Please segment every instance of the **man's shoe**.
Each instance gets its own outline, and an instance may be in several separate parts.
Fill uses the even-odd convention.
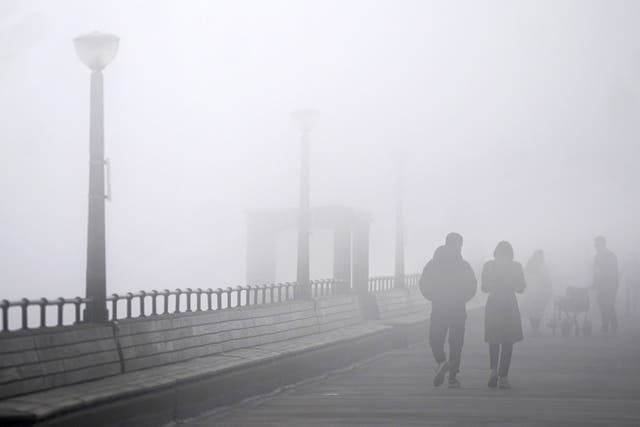
[[[456,389],[461,387],[461,383],[459,381],[456,377],[449,377],[448,382],[448,388],[456,388]]]
[[[496,388],[498,385],[498,375],[496,370],[492,370],[490,376],[488,383],[488,387],[491,388]]]
[[[436,374],[433,381],[433,385],[437,387],[441,386],[444,382],[445,376],[449,369],[449,363],[446,361],[439,363],[437,370],[436,368]]]
[[[501,389],[510,389],[511,387],[507,377],[499,377],[498,380],[498,387]]]

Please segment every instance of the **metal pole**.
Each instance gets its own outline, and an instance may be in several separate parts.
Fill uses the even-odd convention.
[[[404,178],[403,161],[400,157],[397,159],[396,170],[396,228],[395,251],[395,273],[394,288],[403,288],[406,286],[405,279],[405,267],[404,244],[404,215],[403,204]]]
[[[299,289],[298,297],[303,298],[311,298],[310,279],[309,256],[310,211],[310,187],[309,182],[310,178],[309,163],[309,129],[302,130],[301,141],[300,185],[299,225],[298,236],[297,282]]]
[[[84,313],[84,321],[95,323],[107,322],[108,318],[106,306],[106,254],[105,231],[105,205],[104,172],[105,165],[104,154],[104,116],[103,93],[103,76],[101,71],[93,71],[91,75],[90,104],[90,160],[88,216],[87,253],[86,280],[86,297],[91,300],[86,306]]]

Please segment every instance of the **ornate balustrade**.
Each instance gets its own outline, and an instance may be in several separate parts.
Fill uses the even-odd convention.
[[[297,286],[296,282],[286,282],[273,284],[251,285],[213,289],[189,288],[184,289],[140,291],[135,293],[113,294],[107,297],[107,305],[110,321],[177,313],[200,312],[282,302],[295,298]],[[34,329],[82,323],[83,310],[89,299],[77,297],[72,299],[61,298],[50,300],[44,298],[36,300],[24,299],[17,301],[0,300],[1,322],[0,332]],[[320,297],[332,294],[344,281],[333,279],[324,279],[310,281],[312,297]]]
[[[395,279],[394,276],[374,276],[369,279],[368,289],[370,293],[375,293],[392,289],[397,287],[395,283]],[[408,288],[412,289],[418,287],[420,276],[420,274],[412,274],[410,275],[405,275],[404,281],[404,285]]]
[[[416,289],[419,287],[419,283],[421,275],[422,274],[416,273],[408,275],[405,276],[405,283],[408,288],[412,289]]]
[[[10,319],[14,313],[20,316],[13,323],[19,324],[21,329],[43,328],[49,326],[62,326],[69,323],[67,319],[72,318],[74,323],[80,323],[82,320],[82,312],[89,299],[77,297],[72,299],[67,299],[61,298],[50,300],[46,298],[42,298],[36,300],[24,298],[17,301],[12,301],[4,300],[0,301],[0,307],[2,322],[2,332],[8,332],[10,329]],[[55,323],[51,323],[50,309],[55,310]],[[65,317],[65,310],[69,307],[73,307],[73,311],[70,317],[69,312]],[[29,317],[33,320],[37,317],[37,324],[30,326]],[[38,314],[30,314],[35,310]],[[49,316],[49,323],[46,321]]]

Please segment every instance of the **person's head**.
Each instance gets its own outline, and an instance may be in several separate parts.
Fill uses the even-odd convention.
[[[494,251],[494,258],[504,260],[513,260],[514,256],[514,252],[512,246],[509,242],[505,241],[499,242]]]
[[[594,245],[597,252],[601,252],[605,250],[606,250],[607,246],[606,238],[603,236],[597,236],[594,240]]]
[[[463,243],[463,238],[459,233],[451,232],[446,236],[445,242],[445,246],[450,247],[448,248],[453,248],[459,251],[461,250]]]
[[[544,256],[544,252],[539,249],[534,251],[531,257],[527,263],[526,268],[527,270],[534,271],[538,269],[543,265],[545,261]]]

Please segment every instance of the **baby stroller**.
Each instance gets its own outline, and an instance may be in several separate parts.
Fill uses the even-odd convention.
[[[592,324],[588,317],[590,305],[588,288],[570,287],[567,288],[566,295],[554,298],[553,316],[549,324],[555,336],[556,331],[559,327],[562,336],[567,337],[574,331],[575,336],[583,335],[590,336],[592,331]]]

